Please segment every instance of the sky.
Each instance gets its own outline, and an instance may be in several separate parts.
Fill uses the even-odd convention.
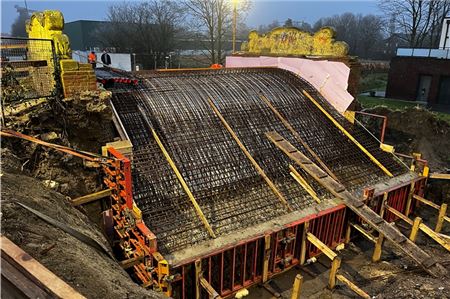
[[[343,1],[333,0],[317,0],[313,1],[299,0],[284,1],[282,0],[252,0],[253,5],[246,20],[247,25],[253,29],[260,25],[268,24],[275,20],[283,21],[290,18],[296,21],[305,21],[312,24],[320,18],[347,12],[366,14],[382,14],[378,8],[375,0],[368,0],[364,1],[358,0]],[[31,9],[40,11],[46,9],[55,9],[60,10],[63,14],[66,22],[81,20],[105,20],[108,7],[110,4],[123,2],[123,0],[115,1],[90,1],[86,0],[78,1],[63,0],[57,1],[27,0],[28,9]],[[14,5],[25,6],[25,1],[19,1],[1,0],[1,32],[9,33],[11,26],[17,15]]]

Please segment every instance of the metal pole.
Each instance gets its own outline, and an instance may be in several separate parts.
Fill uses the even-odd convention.
[[[232,48],[232,53],[235,53],[236,51],[236,36],[237,18],[237,0],[233,0],[233,20],[232,37],[232,44],[233,50]]]

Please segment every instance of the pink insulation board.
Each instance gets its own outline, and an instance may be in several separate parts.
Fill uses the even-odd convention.
[[[345,112],[353,100],[353,96],[347,91],[350,68],[343,63],[339,62],[324,60],[312,60],[303,58],[281,57],[269,57],[265,56],[255,57],[250,57],[228,56],[226,59],[226,67],[276,67],[288,70],[298,75],[306,80],[316,88],[340,113]]]

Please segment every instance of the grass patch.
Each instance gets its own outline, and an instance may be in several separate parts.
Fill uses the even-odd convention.
[[[384,91],[386,88],[387,83],[388,79],[388,74],[386,73],[372,73],[360,77],[359,88],[360,93],[371,91]]]
[[[383,98],[366,96],[359,95],[358,100],[364,108],[372,108],[376,106],[385,106],[392,110],[403,110],[406,108],[415,107],[417,106],[424,107],[424,105],[421,105],[416,102],[410,101],[399,100],[387,98]]]
[[[417,107],[426,108],[425,105],[412,101],[408,101],[392,99],[388,98],[382,98],[366,96],[362,96],[358,96],[358,100],[364,108],[372,108],[378,106],[384,106],[392,110],[404,110],[407,108]],[[432,113],[440,120],[445,121],[450,124],[450,114],[448,113],[429,111]]]

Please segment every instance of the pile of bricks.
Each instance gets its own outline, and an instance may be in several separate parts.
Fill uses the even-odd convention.
[[[70,59],[65,59],[60,61],[61,71],[61,78],[64,94],[65,97],[69,97],[79,93],[83,91],[90,91],[97,90],[96,76],[94,71],[91,65],[86,63],[78,63],[77,61]]]

